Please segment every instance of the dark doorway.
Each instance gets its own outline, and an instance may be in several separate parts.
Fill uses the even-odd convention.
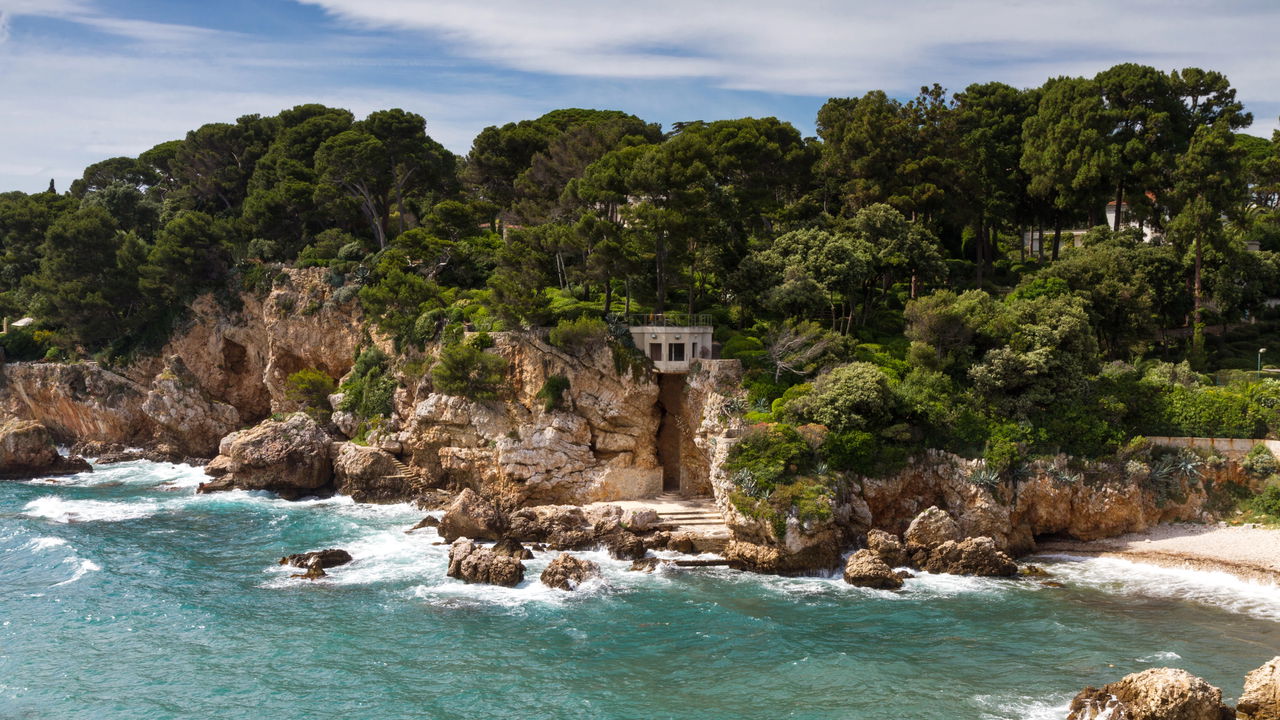
[[[662,343],[649,343],[649,356],[652,361],[657,362],[662,362]]]
[[[681,415],[682,411],[682,399],[685,377],[678,374],[660,374],[658,378],[660,391],[657,405],[660,413],[657,442],[657,456],[663,470],[663,492],[681,492],[681,448],[683,440]]]

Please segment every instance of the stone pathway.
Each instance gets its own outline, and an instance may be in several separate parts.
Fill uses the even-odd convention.
[[[721,514],[710,497],[685,497],[672,493],[666,493],[650,499],[604,502],[592,505],[616,505],[625,509],[651,508],[659,514],[660,522],[659,529],[674,533],[687,533],[695,536],[699,549],[717,553],[729,540],[730,534]]]

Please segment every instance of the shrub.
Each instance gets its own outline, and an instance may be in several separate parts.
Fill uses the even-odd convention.
[[[571,386],[568,378],[562,375],[552,375],[547,378],[536,397],[544,401],[544,410],[549,412],[562,406],[564,392]]]
[[[332,378],[317,369],[309,368],[293,373],[288,377],[286,385],[286,397],[302,406],[304,412],[321,423],[327,423],[331,414],[327,397],[334,392],[336,384]]]
[[[1253,446],[1241,464],[1245,471],[1256,477],[1266,478],[1280,470],[1280,465],[1266,445],[1260,443]]]
[[[365,419],[377,417],[389,417],[393,410],[393,399],[396,386],[395,380],[386,374],[388,358],[386,354],[377,348],[371,346],[361,351],[357,356],[348,380],[339,388],[345,394],[339,409],[344,411],[353,412]]]
[[[489,349],[495,346],[495,342],[492,336],[487,332],[482,331],[474,334],[465,341],[467,345],[478,350],[484,350]]]
[[[597,317],[585,315],[572,320],[561,320],[549,333],[549,343],[557,348],[579,350],[601,343],[609,336],[609,327],[603,320]]]
[[[0,346],[3,350],[4,356],[8,361],[30,361],[42,359],[47,352],[47,348],[37,341],[35,334],[30,328],[13,328],[7,333],[0,335]]]
[[[1260,493],[1251,499],[1248,503],[1248,507],[1255,512],[1261,514],[1269,516],[1276,519],[1280,519],[1280,486],[1272,485],[1267,487]]]
[[[504,377],[507,362],[503,358],[466,345],[450,345],[442,350],[439,361],[432,369],[433,386],[442,393],[478,400],[495,399]]]
[[[808,470],[813,460],[811,449],[800,434],[790,425],[776,424],[752,429],[732,448],[724,465],[726,473],[737,482],[750,480],[763,491],[771,491],[775,487]]]
[[[797,418],[825,425],[834,432],[862,429],[878,424],[889,417],[892,403],[892,397],[885,374],[878,366],[863,362],[853,362],[836,368],[815,380],[811,393],[797,398],[787,405],[787,413]]]

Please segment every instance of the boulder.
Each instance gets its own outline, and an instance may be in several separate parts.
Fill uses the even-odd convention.
[[[639,560],[645,557],[647,549],[643,540],[638,536],[632,533],[624,531],[619,531],[605,538],[605,545],[611,557],[621,560]]]
[[[1245,677],[1244,691],[1240,698],[1237,708],[1238,715],[1245,720],[1280,720],[1280,655],[1250,673]]]
[[[904,581],[874,551],[867,549],[857,551],[851,556],[844,567],[843,576],[846,582],[854,586],[884,589],[896,589],[902,587]]]
[[[66,475],[93,470],[81,457],[64,457],[60,455],[47,428],[40,423],[28,420],[9,419],[0,424],[0,479],[21,479],[41,476]]]
[[[992,539],[987,537],[966,538],[959,542],[948,540],[932,550],[921,568],[929,572],[962,575],[993,576],[1006,577],[1017,575],[1018,570],[1017,564],[1007,555],[998,549]]]
[[[419,479],[401,477],[400,469],[396,466],[394,456],[380,449],[348,443],[336,443],[333,457],[335,492],[349,496],[357,502],[378,503],[392,503],[412,500],[419,495]]]
[[[904,536],[908,545],[914,545],[932,549],[948,541],[959,541],[961,537],[958,525],[950,515],[936,506],[932,506],[917,515],[911,522]]]
[[[506,537],[499,541],[493,546],[492,551],[497,554],[511,557],[521,560],[531,559],[535,556],[531,551],[523,546],[520,542],[509,537]]]
[[[509,520],[509,534],[520,541],[545,543],[556,549],[578,549],[595,545],[598,541],[594,526],[595,521],[590,520],[580,507],[564,505],[545,505],[518,509],[511,513]]]
[[[408,530],[404,531],[408,534],[424,528],[438,528],[440,524],[440,519],[432,515],[428,515]]]
[[[288,500],[308,495],[326,494],[332,490],[332,464],[330,458],[331,439],[313,419],[302,413],[295,413],[279,420],[268,420],[254,427],[227,435],[220,444],[218,456],[205,467],[205,473],[216,479],[199,485],[198,493],[236,489],[273,491]]]
[[[908,558],[903,545],[898,537],[889,533],[879,530],[873,529],[867,532],[867,549],[876,555],[883,562],[891,567],[899,567],[907,564]]]
[[[1221,720],[1235,716],[1223,703],[1221,691],[1200,678],[1180,669],[1164,668],[1153,668],[1125,677],[1100,689],[1089,687],[1076,696],[1071,704],[1068,720]]]
[[[351,562],[353,558],[346,550],[335,548],[288,555],[281,558],[277,564],[284,565],[290,565],[302,568],[308,568],[315,565],[322,569],[344,565]]]
[[[660,521],[660,515],[654,510],[648,507],[627,509],[623,513],[621,519],[622,526],[634,532],[645,532],[656,528]]]
[[[446,511],[438,527],[439,534],[448,543],[464,537],[474,540],[500,540],[507,531],[507,519],[498,511],[494,505],[469,488],[462,491]]]
[[[512,587],[523,581],[525,568],[520,560],[509,555],[497,553],[466,538],[460,538],[452,543],[449,554],[448,576],[466,581]]]
[[[601,576],[599,565],[589,560],[581,559],[567,553],[562,553],[550,562],[541,575],[541,582],[550,587],[570,591],[574,590],[587,580]]]
[[[628,568],[629,571],[652,573],[667,562],[656,557],[646,557],[635,560]]]

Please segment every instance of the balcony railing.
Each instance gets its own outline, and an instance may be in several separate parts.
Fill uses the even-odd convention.
[[[712,315],[704,313],[694,314],[669,312],[667,313],[652,313],[648,314],[636,313],[625,315],[615,315],[611,318],[631,326],[670,327],[695,327],[702,326],[709,327],[713,325]]]

